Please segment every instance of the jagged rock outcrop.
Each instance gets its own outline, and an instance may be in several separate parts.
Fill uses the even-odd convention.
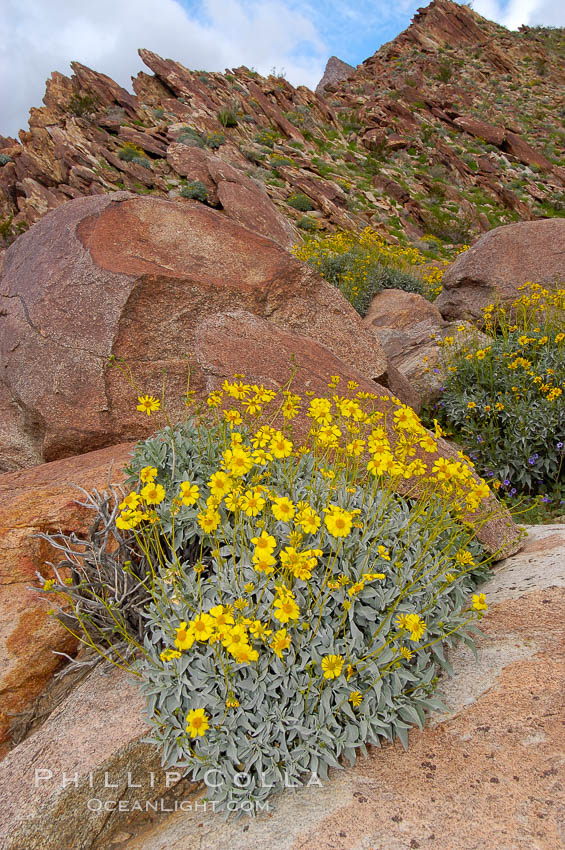
[[[242,66],[222,74],[192,70],[144,49],[139,52],[150,73],[140,73],[133,82],[133,95],[104,75],[74,62],[72,78],[55,72],[48,81],[42,109],[31,109],[29,129],[20,132],[20,140],[0,137],[0,250],[44,214],[74,197],[124,190],[183,200],[189,177],[177,171],[171,145],[207,149],[246,179],[263,188],[253,199],[264,206],[267,196],[291,223],[307,229],[359,229],[368,225],[396,240],[404,230],[412,239],[433,237],[449,244],[462,244],[494,226],[516,221],[559,215],[565,207],[565,170],[559,161],[560,107],[564,78],[565,31],[558,29],[525,28],[513,33],[450,0],[435,0],[417,13],[410,27],[341,79],[329,83],[324,97],[277,77],[264,78]],[[246,226],[251,205],[246,191],[229,180],[221,198],[212,185],[206,203],[225,209],[239,205]],[[293,205],[296,194],[306,195],[313,209],[306,215]]]
[[[534,222],[524,222],[494,229],[480,238],[470,249],[459,256],[447,270],[443,278],[443,289],[434,303],[445,318],[451,320],[460,319],[481,320],[484,307],[497,301],[508,304],[520,295],[519,287],[528,282],[539,283],[553,288],[565,285],[565,219],[556,218]]]
[[[246,227],[253,223],[249,212],[253,207],[268,227],[277,219],[271,235],[288,245],[297,238],[293,227],[268,201],[268,197],[286,213],[286,219],[299,220],[298,212],[284,203],[296,187],[274,178],[279,165],[292,166],[295,177],[321,174],[309,158],[303,159],[294,144],[302,149],[304,141],[302,130],[335,125],[335,114],[326,103],[304,87],[296,89],[280,77],[265,79],[246,68],[234,69],[233,74],[206,74],[191,71],[171,60],[165,60],[148,50],[139,50],[143,60],[155,75],[139,74],[134,83],[134,96],[105,76],[74,61],[72,79],[55,72],[47,82],[43,108],[31,110],[29,131],[20,132],[20,141],[2,137],[0,168],[0,218],[4,243],[9,242],[47,212],[74,197],[123,190],[181,199],[191,176],[175,169],[176,158],[167,152],[173,143],[214,152],[231,171],[220,194],[213,191],[207,202],[234,215],[236,209]],[[355,226],[357,218],[328,202],[325,213],[343,226]]]
[[[315,90],[316,94],[321,97],[325,95],[327,91],[335,90],[335,84],[347,79],[355,69],[354,67],[335,56],[331,56],[328,60],[322,77]]]

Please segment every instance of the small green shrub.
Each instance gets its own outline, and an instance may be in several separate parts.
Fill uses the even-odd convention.
[[[340,120],[342,127],[342,129],[345,134],[350,133],[358,133],[362,129],[363,125],[359,117],[359,114],[356,110],[348,113],[344,112],[340,114]]]
[[[440,64],[437,75],[436,79],[441,82],[446,83],[450,80],[453,74],[453,69],[451,64],[449,61],[445,61]]]
[[[217,115],[218,120],[223,127],[228,128],[233,128],[238,125],[238,121],[237,116],[234,110],[228,108],[224,108],[219,111]]]
[[[176,141],[185,145],[203,148],[205,146],[202,134],[192,127],[187,126],[181,128],[181,131]]]
[[[4,166],[8,163],[13,161],[13,159],[10,155],[0,153],[0,166]]]
[[[315,126],[311,113],[310,106],[304,105],[305,106],[297,105],[294,110],[284,113],[285,117],[294,125],[302,129],[313,129]]]
[[[388,151],[387,150],[386,140],[382,139],[374,143],[373,147],[369,155],[366,157],[362,167],[364,172],[370,177],[379,174],[382,168],[382,161],[386,156]]]
[[[423,287],[421,278],[408,271],[390,266],[384,265],[380,270],[375,272],[375,281],[379,289],[400,289],[404,291],[423,294]]]
[[[147,168],[151,168],[151,164],[145,155],[143,149],[132,143],[126,142],[118,151],[118,158],[124,161],[142,165]]]
[[[309,197],[302,193],[296,193],[289,196],[286,201],[287,204],[297,210],[303,212],[307,212],[311,211],[315,208]]]
[[[277,131],[271,128],[267,129],[263,128],[255,135],[254,140],[255,142],[268,148],[272,149],[277,140],[279,135]]]
[[[152,166],[151,161],[145,156],[135,156],[129,160],[133,164],[140,165],[145,168],[151,170]]]
[[[309,216],[302,216],[297,222],[297,226],[301,229],[308,232],[314,232],[318,230],[318,226],[315,219]]]
[[[13,216],[9,216],[4,219],[0,220],[0,237],[4,240],[9,240],[12,234],[12,228]]]
[[[296,256],[312,265],[324,278],[340,289],[342,293],[361,315],[365,315],[372,300],[376,294],[386,288],[402,289],[406,291],[435,296],[441,275],[436,267],[429,267],[425,257],[413,248],[397,246],[385,242],[381,235],[367,227],[361,234],[340,231],[308,240],[293,250]]]
[[[98,103],[96,98],[89,94],[84,94],[75,93],[71,97],[67,104],[66,108],[68,112],[77,117],[83,117],[96,111],[98,107]]]
[[[213,149],[218,149],[221,145],[225,143],[225,135],[222,133],[217,133],[214,132],[206,134],[204,138],[205,145]]]
[[[180,194],[183,198],[194,199],[202,202],[206,202],[208,195],[208,191],[205,185],[200,181],[196,180],[196,181],[189,182],[180,190]]]
[[[328,177],[332,172],[332,165],[331,165],[318,157],[312,157],[312,162],[316,167],[319,173],[323,177]]]
[[[432,204],[422,212],[425,221],[427,232],[445,242],[458,245],[467,244],[471,241],[471,237],[472,223],[467,215],[461,218],[449,210],[442,207],[438,204]]]
[[[249,162],[255,163],[257,164],[265,160],[266,156],[263,152],[256,150],[252,148],[246,148],[240,147],[241,152]]]
[[[272,168],[275,170],[280,167],[289,166],[294,166],[294,162],[292,158],[278,153],[274,153],[269,156],[269,162]]]

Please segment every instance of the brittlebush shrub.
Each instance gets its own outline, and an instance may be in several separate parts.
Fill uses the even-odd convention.
[[[442,397],[435,414],[472,456],[481,474],[493,481],[493,486],[512,499],[538,497],[550,508],[559,509],[565,497],[564,464],[565,420],[565,289],[549,290],[530,282],[519,289],[523,292],[510,306],[490,305],[484,311],[485,331],[490,337],[489,345],[465,347],[450,357],[454,340],[448,336],[442,343],[447,377]]]
[[[423,724],[427,713],[442,706],[435,692],[440,665],[448,667],[443,650],[458,637],[472,645],[471,633],[486,607],[483,593],[470,594],[490,562],[475,535],[489,490],[463,456],[448,460],[439,456],[436,438],[424,429],[415,413],[395,400],[361,391],[332,375],[329,394],[302,399],[287,388],[281,392],[245,383],[239,375],[208,396],[205,415],[196,412],[184,423],[167,427],[137,446],[128,469],[127,489],[110,512],[108,497],[100,533],[113,529],[112,559],[121,551],[124,574],[139,581],[146,594],[141,640],[137,615],[130,641],[138,655],[133,670],[140,679],[153,732],[166,766],[179,765],[208,784],[208,797],[229,809],[253,809],[286,785],[324,779],[343,756],[353,763],[359,750],[398,737],[406,747],[409,727]],[[81,622],[91,646],[99,645],[100,613],[106,606],[122,641],[129,631],[121,606],[128,595],[109,580],[106,589],[100,587],[100,557],[85,556],[96,582],[96,629],[90,629],[84,598],[85,572],[71,589],[58,576],[49,580],[49,591],[62,595]],[[140,395],[138,410],[149,415],[160,409],[160,400]],[[298,415],[312,426],[304,440],[297,440],[293,426]],[[121,648],[117,662],[124,664],[128,657]]]
[[[382,290],[392,288],[419,293],[430,299],[435,298],[441,289],[441,283],[445,264],[431,263],[415,248],[390,244],[371,228],[367,228],[360,233],[344,231],[312,237],[293,249],[295,256],[311,265],[327,280],[338,287],[346,298],[363,317],[366,313],[373,297]]]

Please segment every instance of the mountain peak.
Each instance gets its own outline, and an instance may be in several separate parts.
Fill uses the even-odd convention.
[[[324,96],[326,88],[348,78],[355,70],[354,67],[335,56],[331,56],[326,65],[323,76],[315,90],[319,96]]]

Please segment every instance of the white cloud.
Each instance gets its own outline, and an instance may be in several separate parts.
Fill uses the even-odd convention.
[[[560,0],[505,0],[473,0],[472,6],[478,13],[505,26],[509,29],[515,30],[522,25],[565,26],[565,4]]]
[[[315,86],[322,75],[328,50],[313,23],[298,9],[291,8],[282,0],[206,0],[200,4],[198,19],[175,0],[11,0],[5,0],[6,5],[0,18],[0,134],[16,134],[18,129],[26,126],[29,107],[41,105],[45,81],[53,70],[68,74],[70,61],[75,60],[104,73],[129,89],[131,76],[144,67],[137,55],[137,48],[145,47],[167,58],[173,58],[191,68],[222,71],[226,68],[244,64],[266,74],[274,67],[285,70],[287,78],[295,84]]]

